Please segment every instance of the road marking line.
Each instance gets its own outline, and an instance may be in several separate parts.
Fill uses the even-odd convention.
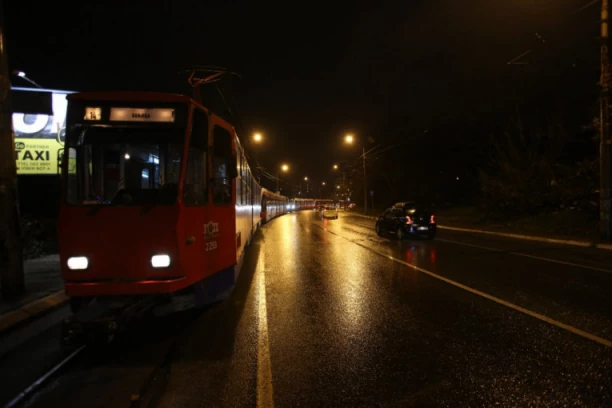
[[[610,274],[612,274],[612,270],[606,269],[580,264],[543,257],[512,251],[507,251],[500,249],[493,248],[451,240],[438,238],[437,241],[451,243],[482,249],[489,250],[493,252],[500,252],[508,254],[530,258],[538,260],[561,264],[571,266],[603,272]]]
[[[608,340],[561,322],[501,299],[447,278],[417,266],[413,265],[355,241],[328,230],[326,231],[330,233],[344,239],[381,256],[411,268],[456,287],[504,306],[555,326],[568,331],[574,334],[593,341],[605,346],[612,348],[612,341]]]
[[[273,408],[274,406],[271,367],[268,332],[267,317],[266,290],[264,262],[263,255],[258,258],[257,273],[259,278],[258,293],[258,338],[257,381],[257,407],[266,408]]]
[[[375,220],[378,218],[374,216],[369,216],[361,214],[353,213],[347,213],[346,216],[356,216],[369,219],[373,219]]]
[[[504,237],[516,239],[546,242],[565,245],[571,245],[585,247],[594,247],[596,244],[587,241],[567,240],[535,236],[518,234],[497,232],[491,231],[474,229],[454,227],[448,226],[438,225],[438,228],[443,229],[465,232],[484,234]]]
[[[545,242],[563,245],[568,245],[603,249],[612,250],[612,245],[604,244],[598,244],[593,242],[561,239],[536,236],[491,231],[447,226],[438,224],[437,229],[443,229],[463,232],[483,234],[497,236],[514,239],[534,241]],[[371,219],[377,219],[377,217],[368,216],[360,214],[353,213],[350,215]]]
[[[550,262],[564,265],[571,266],[612,274],[612,270],[570,262],[527,254],[513,251],[508,251],[501,249],[494,248],[471,244],[461,242],[452,240],[437,238],[436,241],[446,242],[455,244],[468,246],[481,249],[489,250],[495,252],[500,252],[508,254]],[[363,224],[354,223],[352,224],[367,228],[372,228]],[[450,229],[454,229],[456,228],[442,227],[438,228]],[[362,217],[366,217],[366,216],[355,214]]]

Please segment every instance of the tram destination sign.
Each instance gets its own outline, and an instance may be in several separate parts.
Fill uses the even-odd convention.
[[[135,122],[160,122],[173,123],[175,120],[175,109],[167,108],[142,108],[120,107],[112,107],[110,114],[110,121]]]

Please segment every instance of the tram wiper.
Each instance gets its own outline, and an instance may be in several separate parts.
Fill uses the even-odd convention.
[[[100,209],[101,208],[105,206],[107,206],[110,204],[106,204],[103,202],[99,202],[99,203],[95,205],[88,211],[87,215],[90,216],[95,216],[96,214]]]
[[[140,212],[140,215],[143,216],[147,214],[156,204],[154,203],[150,203],[143,206]]]

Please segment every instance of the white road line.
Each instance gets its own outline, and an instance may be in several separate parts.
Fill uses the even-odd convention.
[[[451,240],[446,239],[436,238],[436,241],[452,243],[496,252],[502,252],[508,254],[549,262],[586,269],[612,274],[612,270],[581,264],[550,258],[538,256],[512,251],[508,251],[501,249],[488,247]],[[370,217],[358,214],[352,214],[365,218],[370,218]],[[355,223],[355,224],[363,227],[367,227],[366,225]],[[443,227],[446,229],[453,229],[455,228]],[[460,228],[456,230],[462,231]]]
[[[262,253],[257,264],[256,272],[259,280],[258,289],[258,348],[257,371],[257,408],[274,408],[274,406],[271,364],[270,357],[267,316],[266,292],[264,258]]]
[[[518,256],[549,262],[570,266],[597,271],[604,272],[612,275],[612,270],[591,266],[580,264],[549,258],[532,255],[523,253],[488,247],[472,244],[465,243],[458,241],[436,238],[437,241],[450,243],[472,247],[482,249],[488,250],[494,252],[500,252],[513,255]]]
[[[605,339],[572,326],[553,319],[517,305],[462,284],[422,268],[408,263],[389,255],[338,234],[328,230],[326,231],[330,233],[346,240],[374,253],[398,263],[414,269],[427,275],[456,287],[504,306],[555,326],[587,339],[591,340],[607,347],[612,347],[612,341]]]
[[[583,241],[571,240],[567,240],[543,237],[509,233],[505,233],[483,230],[472,229],[455,227],[438,225],[438,229],[443,229],[450,230],[473,233],[483,234],[504,237],[508,238],[526,240],[544,242],[559,244],[564,245],[569,245],[585,247],[595,247],[594,243]]]
[[[376,220],[378,217],[373,216],[369,216],[355,213],[347,213],[346,216],[356,216],[364,218]]]

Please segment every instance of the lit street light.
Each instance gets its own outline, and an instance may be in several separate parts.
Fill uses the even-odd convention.
[[[253,135],[253,139],[256,143],[260,143],[263,139],[262,134],[260,133],[256,133]]]
[[[366,169],[366,158],[365,145],[362,139],[362,151],[363,167],[364,199],[364,214],[367,214],[367,192]],[[347,134],[345,137],[345,142],[348,144],[353,144],[355,137],[351,134]]]
[[[338,169],[338,165],[336,164],[334,164],[333,167],[333,169],[336,169],[334,170]]]
[[[287,172],[289,170],[289,166],[286,164],[282,164],[280,167],[280,168],[283,172]],[[279,187],[279,182],[280,178],[279,176],[279,172],[277,169],[277,181],[276,192],[278,193],[280,192]]]
[[[42,86],[41,86],[26,76],[25,72],[17,70],[12,71],[13,74],[29,82],[35,86],[39,88],[42,88]]]

